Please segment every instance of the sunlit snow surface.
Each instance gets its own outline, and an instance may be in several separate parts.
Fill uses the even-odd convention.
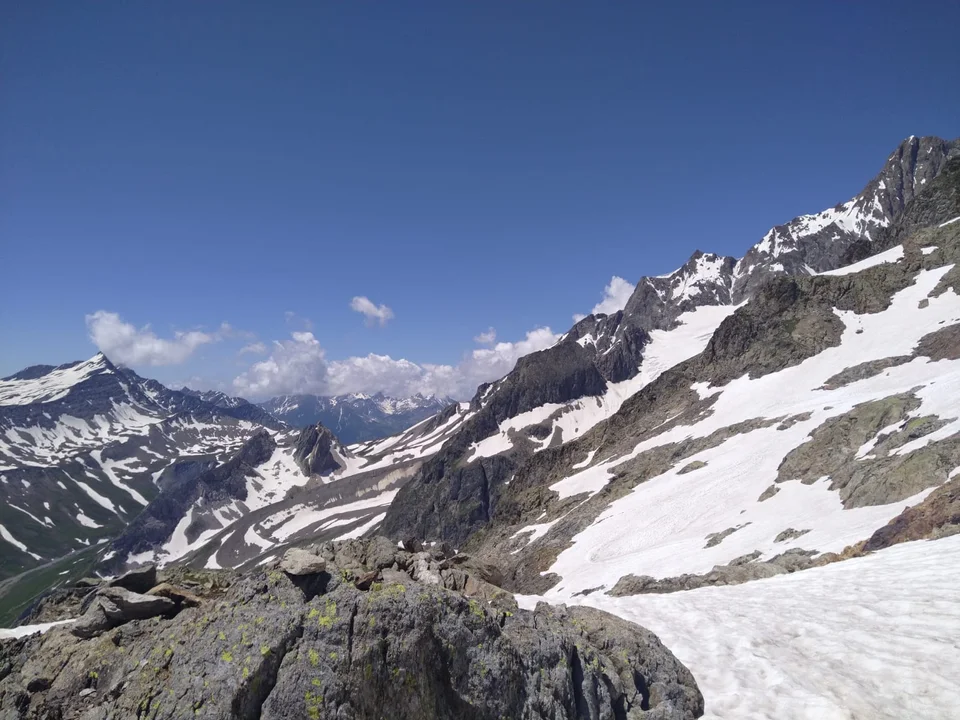
[[[598,593],[564,600],[569,604],[588,604],[650,628],[693,673],[705,698],[707,719],[846,720],[946,720],[957,717],[960,706],[960,574],[960,535],[945,539],[908,543],[865,557],[748,584],[667,594],[614,598]],[[521,606],[533,606],[537,598],[520,596]]]
[[[43,633],[55,626],[73,623],[74,619],[65,620],[31,625],[26,625],[13,628],[0,628],[0,640],[7,639],[24,637],[36,633]]]
[[[627,573],[660,577],[702,572],[758,549],[768,558],[794,546],[824,552],[841,550],[847,545],[864,539],[907,506],[918,503],[926,493],[887,505],[845,509],[826,478],[810,485],[786,481],[775,496],[761,503],[757,497],[775,480],[781,460],[824,422],[864,402],[913,391],[923,404],[910,414],[916,418],[934,414],[953,422],[898,449],[907,453],[960,430],[955,400],[960,394],[960,361],[932,361],[922,357],[874,376],[832,390],[822,389],[827,379],[844,369],[869,360],[911,353],[920,337],[960,320],[960,298],[951,290],[930,299],[927,307],[918,307],[952,266],[921,272],[914,284],[895,295],[887,311],[865,315],[836,311],[846,326],[840,346],[829,348],[799,365],[755,379],[741,377],[720,388],[700,388],[701,394],[719,389],[711,414],[695,424],[677,426],[637,445],[627,458],[648,449],[693,437],[705,437],[722,428],[753,419],[783,418],[809,412],[812,416],[781,430],[775,424],[728,438],[724,443],[693,455],[614,502],[560,554],[550,570],[564,579],[548,595],[559,600],[567,592],[604,585],[608,588]],[[615,466],[625,460],[598,457],[599,461],[550,486],[563,497],[600,491],[612,477]],[[704,548],[706,535],[749,523],[713,547]],[[788,528],[811,531],[795,540],[775,544],[774,537]],[[687,463],[700,460],[707,466],[684,474],[678,473]]]
[[[0,380],[0,405],[24,405],[33,403],[50,402],[65,397],[76,384],[91,376],[107,369],[102,357],[98,355],[93,358],[70,367],[55,369],[39,378],[20,380]]]

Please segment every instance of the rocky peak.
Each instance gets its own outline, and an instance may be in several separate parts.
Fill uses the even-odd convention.
[[[347,454],[331,431],[318,422],[316,425],[303,429],[298,437],[294,454],[294,460],[305,475],[327,475],[344,467],[343,459]]]
[[[940,173],[948,158],[960,154],[960,140],[947,141],[940,138],[911,136],[900,144],[888,158],[882,169],[857,196],[834,207],[812,215],[803,215],[771,229],[760,242],[751,248],[737,264],[732,299],[736,304],[750,297],[767,278],[777,275],[805,275],[836,269],[845,263],[850,248],[859,241],[869,241],[898,217],[913,198]]]
[[[723,305],[731,303],[736,258],[696,250],[684,265],[672,273],[662,276],[642,278],[624,309],[624,313],[630,324],[649,330],[674,328],[678,315],[704,305]]]
[[[866,211],[867,204],[873,204],[875,210],[882,213],[888,224],[891,220],[904,211],[906,205],[938,175],[949,158],[960,156],[960,140],[947,141],[937,137],[920,137],[912,136],[902,142],[889,157],[883,169],[866,187],[854,202]]]

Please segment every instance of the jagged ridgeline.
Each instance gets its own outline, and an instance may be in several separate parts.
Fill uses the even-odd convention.
[[[737,583],[825,564],[908,539],[933,538],[957,532],[957,471],[960,466],[960,425],[955,408],[960,392],[960,314],[956,269],[960,254],[960,159],[952,145],[937,174],[926,180],[896,218],[872,230],[859,262],[821,273],[770,276],[743,305],[728,307],[688,359],[675,351],[708,305],[668,315],[668,329],[652,329],[638,359],[641,377],[652,359],[658,366],[609,418],[591,424],[585,413],[608,402],[609,393],[545,408],[541,416],[504,413],[524,369],[477,395],[475,417],[397,495],[382,528],[397,538],[409,534],[450,542],[501,563],[508,589],[564,600],[596,590],[618,595]],[[530,367],[558,367],[550,358],[589,357],[580,327],[603,321],[588,317],[555,348],[526,359]],[[922,156],[926,140],[912,142]],[[579,435],[567,440],[571,424]]]
[[[516,542],[496,543],[487,550],[516,552],[506,562],[524,564],[529,554],[538,573],[618,495],[671,469],[672,453],[696,454],[731,437],[774,424],[775,413],[791,409],[773,410],[758,404],[748,416],[727,422],[714,411],[720,388],[745,375],[755,379],[790,367],[842,342],[847,325],[840,313],[879,313],[926,268],[935,273],[952,262],[954,226],[936,227],[960,214],[957,197],[960,141],[910,137],[891,154],[881,172],[856,197],[829,210],[773,228],[739,260],[696,252],[684,266],[668,276],[641,279],[623,311],[607,316],[589,316],[574,326],[553,348],[525,357],[504,380],[481,388],[471,403],[471,415],[457,434],[400,491],[384,521],[383,530],[398,537],[410,534],[479,547],[493,531],[537,541],[521,552]],[[703,414],[712,414],[711,439],[696,439],[679,450],[671,438],[655,451],[665,458],[649,463],[652,453],[635,456],[641,442],[658,447],[657,439],[679,434]],[[550,487],[576,475],[586,493],[575,492],[579,481],[569,480],[569,492]],[[803,437],[816,420],[809,418],[792,431]],[[907,237],[913,238],[910,253],[896,250]],[[714,551],[705,562],[734,559]],[[936,241],[916,231],[936,229]],[[628,487],[618,481],[634,468]],[[767,487],[777,474],[764,472]],[[770,380],[771,392],[777,393],[777,380]],[[770,456],[784,456],[777,447]],[[880,337],[890,329],[876,328]]]

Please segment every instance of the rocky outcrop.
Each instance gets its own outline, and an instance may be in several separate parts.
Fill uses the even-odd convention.
[[[608,594],[617,597],[641,594],[662,594],[697,589],[703,587],[734,585],[794,572],[835,562],[841,557],[834,553],[827,553],[814,558],[815,552],[798,549],[791,549],[766,561],[754,562],[761,554],[757,552],[736,559],[725,565],[715,566],[710,572],[703,574],[685,574],[680,576],[658,579],[648,576],[626,575],[618,581]]]
[[[435,583],[407,578],[419,562],[390,542],[373,539],[314,548],[329,563],[324,573],[294,577],[267,568],[237,579],[225,593],[173,616],[131,621],[91,638],[77,638],[68,628],[55,628],[41,636],[0,643],[0,717],[118,717],[242,719],[247,718],[382,718],[387,707],[391,718],[418,720],[436,718],[499,719],[504,717],[557,720],[643,717],[664,720],[701,717],[704,703],[691,674],[649,631],[595,609],[539,606],[533,611],[501,609],[478,597],[470,598]],[[477,579],[439,552],[425,551],[438,572]],[[361,590],[357,580],[373,571],[383,577]]]
[[[305,475],[326,475],[341,469],[342,465],[341,458],[344,452],[336,438],[330,430],[320,424],[302,430],[297,440],[294,456],[295,461]]]
[[[777,483],[798,480],[809,485],[828,475],[831,489],[837,490],[846,508],[886,504],[905,499],[923,490],[946,482],[952,470],[960,464],[960,438],[955,437],[902,454],[892,452],[909,442],[926,436],[944,426],[948,420],[934,417],[912,417],[912,413],[921,403],[913,394],[904,394],[858,405],[850,411],[826,421],[812,433],[810,439],[787,454],[778,470]],[[861,457],[857,453],[870,441],[874,442],[872,449]]]
[[[863,546],[864,553],[885,548],[902,542],[943,537],[960,532],[960,478],[954,477],[933,492],[917,505],[907,508],[885,526],[876,530]]]
[[[315,553],[301,548],[292,548],[285,553],[280,563],[280,569],[292,576],[311,575],[319,573],[325,570],[326,564],[325,560]]]
[[[826,380],[823,387],[827,389],[833,389],[875,376],[892,367],[898,366],[910,361],[912,357],[908,355],[904,355],[869,361],[847,368]]]
[[[919,187],[913,186],[914,194],[908,203],[904,203],[904,210],[900,215],[896,215],[890,225],[879,231],[871,244],[868,254],[882,251],[902,243],[921,229],[935,226],[960,215],[960,141],[955,140],[947,146],[940,172],[933,177],[925,176],[926,182]],[[922,155],[919,146],[916,150],[916,156]]]
[[[102,588],[96,592],[89,607],[84,614],[69,630],[79,638],[92,638],[111,628],[120,626],[134,620],[144,620],[173,612],[177,604],[169,598],[158,595],[149,595],[133,592],[118,587]]]
[[[751,297],[767,280],[778,275],[801,275],[832,270],[897,244],[918,228],[935,224],[939,216],[932,212],[916,213],[917,222],[903,224],[901,232],[891,232],[891,227],[923,196],[930,196],[929,188],[943,172],[949,160],[960,154],[960,140],[947,141],[940,138],[911,136],[900,144],[888,158],[882,169],[855,198],[813,216],[802,216],[770,230],[762,241],[749,250],[736,266],[737,276],[731,294],[735,303]]]

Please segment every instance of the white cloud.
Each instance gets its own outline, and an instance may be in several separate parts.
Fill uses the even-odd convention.
[[[239,355],[250,354],[265,354],[268,350],[267,346],[262,342],[255,342],[242,347],[238,352]]]
[[[218,341],[237,333],[225,322],[216,333],[197,331],[176,332],[171,339],[160,338],[147,325],[139,329],[129,323],[123,321],[117,313],[100,310],[85,317],[90,338],[97,347],[112,360],[125,365],[138,366],[156,366],[180,364],[187,360],[195,350],[203,345]]]
[[[496,330],[491,326],[487,331],[479,334],[473,338],[476,343],[483,345],[492,345],[496,339]]]
[[[605,288],[603,299],[593,307],[589,314],[612,314],[624,308],[634,290],[634,286],[626,280],[618,276],[613,276]],[[575,323],[581,321],[586,315],[576,313],[573,317]]]
[[[364,296],[356,296],[351,301],[350,305],[351,309],[364,315],[367,323],[372,324],[378,323],[380,326],[384,326],[388,321],[394,317],[393,311],[387,306],[383,304],[379,305],[374,304],[370,299]]]
[[[374,393],[379,391],[396,396],[407,396],[419,393],[469,399],[480,384],[500,378],[512,369],[521,356],[552,346],[561,337],[548,328],[536,328],[516,343],[500,342],[488,348],[475,349],[455,365],[423,364],[376,354],[328,362],[319,343],[311,333],[293,333],[290,340],[275,343],[270,358],[256,364],[234,380],[234,389],[242,394],[257,398],[286,394],[308,393],[334,395],[356,392]]]
[[[235,389],[254,397],[266,397],[283,394],[295,394],[306,393],[323,394],[326,389],[326,368],[325,353],[311,332],[293,332],[290,340],[275,342],[270,357],[251,366],[249,370],[234,379],[233,384]]]

